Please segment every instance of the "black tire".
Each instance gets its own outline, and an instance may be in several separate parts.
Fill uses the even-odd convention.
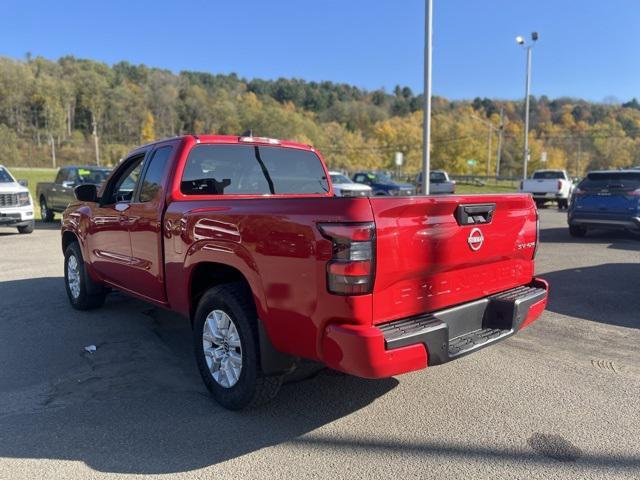
[[[51,222],[55,219],[54,218],[55,215],[53,211],[49,209],[46,200],[42,195],[40,198],[40,205],[41,217],[44,222]]]
[[[568,209],[568,199],[559,199],[558,202],[558,207],[560,210],[564,209]]]
[[[64,269],[65,285],[68,297],[72,307],[78,310],[88,310],[97,308],[103,305],[107,291],[103,286],[95,283],[90,277],[86,271],[80,247],[77,242],[73,242],[65,249],[65,258]],[[70,270],[70,264],[72,257],[75,258],[77,269],[79,285],[79,289],[76,296],[72,291],[69,280]]]
[[[216,401],[225,408],[232,410],[255,407],[268,402],[276,396],[282,383],[282,376],[267,376],[263,374],[260,363],[259,341],[257,324],[258,320],[251,293],[246,286],[240,283],[231,283],[210,288],[200,299],[194,320],[193,337],[197,365],[204,383]],[[203,333],[208,315],[216,310],[222,311],[227,314],[235,326],[239,336],[241,357],[241,368],[239,376],[235,384],[225,387],[215,379],[206,360]],[[211,349],[216,348],[212,343]]]
[[[19,233],[22,234],[31,234],[34,230],[35,226],[35,222],[31,221],[28,225],[22,226],[17,227]]]
[[[545,204],[545,202],[541,200],[535,200],[536,207],[539,209],[543,208]]]
[[[571,225],[570,224],[569,229],[570,236],[574,237],[579,238],[585,237],[587,231],[586,227],[582,226],[575,225]]]

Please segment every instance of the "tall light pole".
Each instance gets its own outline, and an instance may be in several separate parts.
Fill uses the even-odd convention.
[[[526,70],[525,93],[525,119],[524,134],[523,167],[523,179],[527,179],[527,166],[529,158],[529,148],[528,143],[529,121],[530,97],[531,58],[531,51],[534,43],[538,40],[539,36],[537,32],[532,32],[531,37],[532,42],[528,44],[525,43],[524,37],[520,36],[516,37],[516,42],[526,49]]]
[[[489,127],[488,134],[488,147],[486,167],[486,178],[490,177],[490,167],[492,152],[492,141],[494,125],[491,121],[472,115],[471,118],[475,119]]]
[[[423,97],[424,105],[423,134],[423,157],[422,180],[422,192],[427,196],[430,192],[430,140],[431,118],[431,95],[432,91],[431,84],[432,46],[432,0],[426,0],[425,9],[425,35],[424,58],[424,92]]]

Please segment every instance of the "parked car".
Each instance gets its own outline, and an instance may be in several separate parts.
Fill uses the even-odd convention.
[[[0,226],[7,226],[16,227],[21,234],[28,234],[33,232],[35,224],[34,215],[33,201],[27,187],[27,182],[23,180],[17,181],[5,166],[0,165]]]
[[[374,172],[358,172],[353,177],[354,182],[370,186],[372,190],[372,194],[378,196],[387,195],[400,196],[415,195],[416,191],[414,186],[410,184],[400,183],[396,182],[384,173]]]
[[[430,194],[451,194],[455,193],[455,181],[451,180],[450,179],[447,172],[440,170],[435,170],[430,172],[429,179],[430,177],[429,190]],[[422,194],[422,181],[423,175],[421,171],[416,177],[417,192]]]
[[[70,203],[75,200],[74,193],[74,188],[79,185],[86,184],[101,185],[106,179],[111,171],[109,168],[92,166],[71,166],[60,168],[55,178],[54,182],[41,182],[36,185],[36,197],[38,198],[40,207],[42,220],[46,222],[53,221],[55,213],[63,212]]]
[[[589,229],[600,227],[609,228],[626,229],[636,232],[640,232],[640,171],[633,169],[629,170],[591,171],[578,185],[573,192],[573,197],[568,212],[569,233],[575,237],[584,237]]]
[[[574,185],[572,181],[565,170],[538,170],[533,173],[531,178],[520,183],[520,192],[530,193],[533,197],[538,207],[542,206],[549,201],[555,201],[560,209],[568,207]]]
[[[497,195],[433,197],[336,197],[320,154],[307,145],[264,138],[221,136],[184,136],[142,146],[123,160],[103,187],[83,183],[74,190],[78,199],[63,213],[62,238],[66,290],[72,307],[83,310],[100,306],[111,288],[183,314],[191,320],[197,364],[205,385],[220,404],[233,410],[268,401],[278,392],[284,374],[291,372],[302,358],[317,361],[342,372],[368,378],[383,378],[444,363],[509,337],[537,319],[546,306],[547,284],[533,275],[537,240],[537,211],[529,195]]]
[[[371,194],[372,190],[370,186],[354,182],[344,175],[339,172],[329,172],[332,185],[336,196],[367,196]]]

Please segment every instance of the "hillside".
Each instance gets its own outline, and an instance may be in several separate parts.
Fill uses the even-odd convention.
[[[393,169],[394,151],[405,152],[404,172],[411,173],[419,169],[421,154],[422,98],[406,87],[396,87],[393,92],[364,90],[353,86],[328,82],[309,82],[297,79],[247,80],[234,75],[220,75],[198,72],[173,72],[125,62],[110,65],[66,56],[54,62],[40,57],[19,61],[0,57],[0,162],[12,166],[48,166],[72,163],[96,163],[96,142],[101,164],[114,164],[134,146],[154,139],[186,133],[213,133],[238,134],[251,128],[256,135],[291,139],[313,144],[323,152],[331,167],[347,169],[364,168]],[[531,167],[566,167],[573,173],[581,174],[588,168],[619,167],[640,164],[640,104],[635,100],[621,104],[604,104],[569,98],[551,99],[542,97],[532,99]],[[522,159],[522,102],[485,99],[453,101],[437,97],[433,101],[432,157],[434,168],[444,168],[453,173],[483,175],[487,172],[487,158],[490,154],[490,173],[495,174],[501,109],[505,112],[500,175],[520,175]],[[547,163],[541,163],[542,152],[546,152]]]

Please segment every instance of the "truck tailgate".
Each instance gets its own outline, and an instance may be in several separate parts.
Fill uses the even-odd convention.
[[[376,225],[376,263],[373,308],[374,323],[380,323],[432,311],[467,302],[515,287],[529,283],[533,275],[533,259],[537,238],[536,229],[537,213],[530,195],[510,194],[502,195],[388,198],[370,197]],[[461,219],[457,212],[467,207],[481,205],[479,211],[492,210],[489,221],[483,224],[481,212],[476,221]]]
[[[558,182],[558,179],[530,179],[524,181],[522,191],[535,194],[546,193],[554,193],[560,190]]]

